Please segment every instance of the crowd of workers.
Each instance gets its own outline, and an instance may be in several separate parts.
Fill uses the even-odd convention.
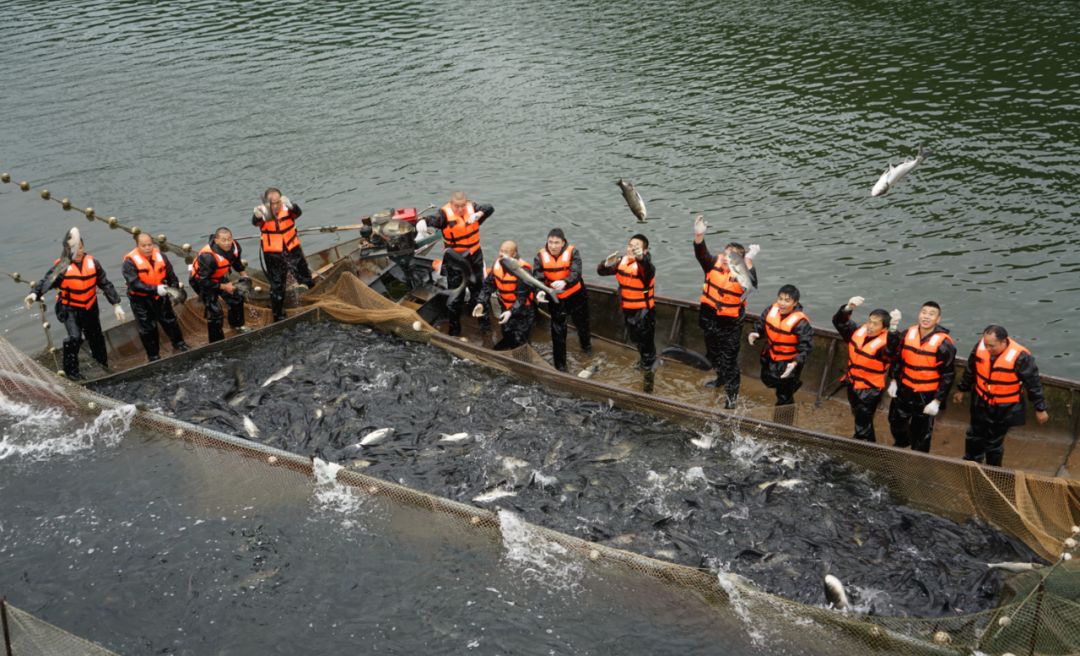
[[[446,204],[425,221],[428,228],[441,231],[445,246],[463,265],[445,267],[448,288],[468,288],[447,303],[450,336],[461,334],[461,316],[466,310],[477,319],[484,344],[497,350],[515,348],[529,342],[538,305],[549,313],[554,367],[567,372],[567,323],[574,322],[582,353],[592,354],[588,297],[582,274],[582,256],[560,228],[552,229],[531,263],[520,258],[516,243],[505,240],[491,269],[485,268],[479,229],[494,213],[493,206],[470,201],[463,192],[454,192]],[[865,300],[855,295],[835,313],[832,322],[848,346],[847,388],[858,440],[876,441],[873,418],[884,393],[891,397],[888,420],[895,446],[929,452],[935,418],[945,405],[954,382],[956,348],[947,328],[940,325],[941,307],[931,300],[922,305],[917,322],[902,332],[900,310],[874,309],[860,326],[851,317]],[[959,404],[965,392],[973,392],[964,458],[1000,466],[1007,429],[1025,422],[1024,394],[1034,405],[1038,422],[1050,419],[1034,357],[999,325],[985,328],[952,399]],[[705,384],[722,390],[726,409],[736,407],[740,385],[739,359],[748,290],[759,283],[753,260],[761,249],[730,242],[716,255],[705,245],[706,222],[699,216],[694,221],[694,254],[705,275],[698,313],[708,360],[717,376]],[[120,298],[101,265],[79,245],[68,262],[53,262],[60,275],[42,277],[26,300],[28,306],[44,296],[46,280],[58,291],[56,314],[68,333],[63,345],[63,369],[68,378],[80,379],[78,352],[84,336],[96,361],[107,367],[107,354],[98,314],[96,288],[100,288],[122,322]],[[761,339],[761,382],[775,390],[777,406],[793,405],[812,346],[813,328],[802,307],[798,288],[787,283],[779,288],[775,301],[758,316],[746,340],[751,346]],[[122,271],[140,337],[150,361],[159,360],[158,325],[179,351],[188,350],[167,292],[180,285],[171,264],[147,233],[135,235],[136,247],[124,257]],[[228,228],[219,228],[193,259],[189,284],[202,299],[210,343],[223,339],[226,319],[234,330],[244,331],[244,288],[250,289],[240,246]],[[655,362],[655,271],[645,234],[632,235],[623,253],[614,252],[597,265],[597,275],[615,277],[627,335],[638,350],[647,393],[652,389]],[[259,228],[274,320],[283,319],[287,277],[291,272],[301,290],[314,284],[295,227],[302,210],[275,188],[268,189],[252,213],[252,224]],[[494,343],[489,313],[492,299],[496,301],[502,339]],[[516,272],[527,271],[558,297],[553,300]],[[230,270],[239,273],[238,281],[230,282]]]

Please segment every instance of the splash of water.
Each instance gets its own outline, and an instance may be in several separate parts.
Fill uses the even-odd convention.
[[[506,562],[527,580],[535,581],[551,589],[574,593],[580,588],[580,583],[583,573],[583,564],[563,546],[547,539],[540,531],[510,511],[500,509],[499,517]]]
[[[41,409],[14,401],[0,394],[0,416],[14,418],[15,422],[5,430],[0,440],[0,460],[14,458],[35,461],[45,460],[53,456],[69,455],[97,447],[109,448],[116,447],[127,433],[136,412],[136,406],[128,404],[105,410],[98,414],[90,424],[72,429],[71,419],[56,408]]]
[[[359,513],[369,511],[364,498],[358,491],[337,481],[338,472],[342,470],[341,465],[324,461],[315,457],[312,462],[315,480],[314,499],[317,508],[333,513],[345,515],[342,525],[348,528],[353,528],[359,526],[352,518]]]

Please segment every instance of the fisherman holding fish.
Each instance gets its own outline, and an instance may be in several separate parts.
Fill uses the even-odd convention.
[[[759,245],[751,245],[749,250],[734,242],[727,244],[719,255],[713,256],[705,243],[705,235],[708,225],[700,214],[694,221],[694,247],[695,257],[705,273],[705,279],[699,307],[699,324],[704,334],[707,359],[716,372],[716,379],[705,384],[709,387],[723,388],[726,396],[725,409],[735,408],[740,386],[740,374],[738,358],[747,296],[757,288],[757,273],[752,260],[760,250]]]
[[[527,343],[530,337],[535,317],[534,293],[532,288],[521,274],[521,269],[530,270],[532,265],[518,258],[518,251],[515,241],[505,241],[500,245],[499,256],[483,283],[477,304],[472,313],[475,318],[482,318],[490,306],[490,297],[496,294],[500,310],[499,323],[502,327],[502,338],[494,346],[494,350],[509,350]],[[547,297],[542,290],[535,298],[541,300]]]
[[[251,223],[261,230],[261,245],[266,272],[270,285],[270,295],[273,320],[277,321],[285,318],[284,303],[286,282],[291,269],[300,288],[305,290],[313,286],[313,280],[297,234],[295,222],[302,214],[302,210],[278,189],[270,186],[262,195],[262,203],[254,208]]]
[[[55,288],[59,290],[55,307],[56,318],[64,325],[67,335],[63,342],[63,369],[66,376],[74,380],[84,379],[79,370],[78,354],[84,335],[89,345],[93,358],[104,367],[108,367],[108,357],[106,343],[101,329],[96,289],[100,287],[106,298],[113,305],[115,318],[121,322],[125,320],[125,313],[120,305],[121,299],[114,286],[108,279],[105,271],[93,256],[86,253],[78,228],[71,228],[64,238],[62,256],[56,260],[45,276],[34,285],[33,290],[24,300],[27,307],[44,297],[48,290]]]
[[[207,322],[209,344],[224,339],[223,325],[225,319],[218,299],[224,300],[228,308],[228,323],[237,332],[244,332],[244,298],[242,289],[252,286],[245,272],[246,267],[241,259],[241,249],[239,243],[234,240],[231,230],[220,226],[211,237],[208,244],[199,251],[192,266],[192,273],[189,283],[203,301],[205,318]],[[230,269],[240,273],[240,280],[234,283],[228,281]]]
[[[568,245],[564,231],[560,228],[553,228],[548,234],[546,246],[535,256],[533,270],[541,274],[541,280],[556,292],[558,302],[548,302],[547,307],[550,317],[553,352],[553,365],[560,371],[567,371],[566,351],[567,317],[571,318],[576,328],[581,349],[587,355],[592,354],[589,321],[588,293],[583,282],[581,257],[574,245]]]
[[[145,349],[150,362],[160,359],[158,324],[170,339],[176,351],[187,351],[188,347],[183,338],[179,323],[172,309],[171,296],[180,294],[178,279],[168,258],[156,247],[150,234],[141,232],[135,236],[136,247],[124,256],[122,267],[122,273],[127,283],[127,294],[137,326],[140,339]],[[175,291],[171,295],[170,288]]]
[[[620,303],[629,337],[638,348],[640,358],[637,367],[651,374],[656,358],[656,350],[654,341],[655,321],[654,299],[655,271],[648,249],[649,241],[643,234],[635,234],[630,238],[624,254],[612,253],[597,267],[597,274],[603,276],[615,276],[617,281]],[[651,391],[651,379],[646,377],[646,391]]]
[[[898,331],[901,313],[898,309],[888,312],[883,309],[873,309],[864,325],[858,327],[851,318],[852,312],[866,301],[862,296],[854,296],[836,312],[832,320],[834,327],[848,345],[848,367],[844,379],[848,387],[848,399],[854,418],[854,438],[875,443],[874,416],[886,386],[886,376],[901,347],[901,336]]]
[[[964,392],[974,390],[970,408],[970,425],[966,435],[964,459],[995,466],[1002,466],[1005,436],[1010,427],[1025,424],[1024,390],[1034,406],[1036,419],[1041,424],[1047,423],[1049,416],[1038,369],[1034,358],[1028,349],[1009,337],[1005,327],[991,324],[985,329],[981,338],[970,354],[967,367],[954,395],[954,402],[961,403]]]
[[[947,328],[940,326],[941,312],[940,304],[928,300],[920,309],[918,322],[905,332],[899,356],[893,364],[890,383],[887,392],[892,399],[889,412],[889,423],[895,446],[925,452],[930,451],[934,419],[947,400],[947,395],[954,381],[956,348]]]
[[[765,386],[776,390],[776,406],[793,405],[795,392],[802,386],[800,378],[802,369],[812,349],[813,329],[799,302],[801,292],[793,285],[788,284],[779,288],[776,302],[766,309],[757,321],[754,330],[748,336],[748,342],[752,345],[764,333],[766,339],[761,354],[761,381]]]
[[[469,307],[475,311],[485,274],[484,260],[480,240],[480,227],[494,212],[493,206],[469,201],[463,191],[454,191],[445,205],[426,221],[430,228],[442,230],[445,249],[454,251],[465,257],[469,272],[463,272],[453,267],[447,267],[447,283],[449,288],[455,288],[468,279]],[[465,303],[464,294],[451,299],[448,304],[449,320],[449,335],[456,336],[461,333],[460,316]],[[491,329],[490,321],[486,314],[480,316],[480,327],[482,332],[489,333]]]

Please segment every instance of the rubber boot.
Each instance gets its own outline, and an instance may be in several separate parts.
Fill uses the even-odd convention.
[[[80,373],[78,355],[80,345],[79,341],[69,340],[64,340],[63,345],[63,369],[67,377],[72,380],[83,380],[83,376]]]

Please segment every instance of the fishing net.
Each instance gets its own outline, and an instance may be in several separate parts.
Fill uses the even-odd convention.
[[[441,334],[426,323],[408,301],[399,304],[363,284],[345,266],[307,296],[318,310],[340,321],[369,324],[407,339],[427,342],[457,356],[587,397],[610,400],[621,406],[701,427],[723,421],[735,422],[741,432],[761,438],[782,440],[821,450],[866,468],[909,504],[956,519],[978,517],[1021,540],[1053,564],[1011,578],[999,607],[982,612],[931,618],[885,617],[845,613],[795,602],[765,592],[739,576],[662,561],[535,526],[528,527],[535,538],[554,545],[598,570],[647,576],[698,596],[707,603],[728,607],[743,619],[750,636],[767,642],[773,633],[791,636],[808,651],[828,652],[843,644],[860,644],[875,652],[903,654],[955,654],[959,653],[1072,654],[1080,647],[1080,573],[1069,557],[1072,528],[1080,519],[1080,483],[992,468],[845,439],[764,421],[725,417],[708,409],[600,383],[582,381],[550,369],[530,348],[496,353]],[[306,458],[139,408],[131,425],[188,443],[207,459],[243,462],[246,467],[313,477],[315,465]],[[60,404],[75,412],[98,413],[120,403],[57,378],[0,339],[0,393],[23,402]],[[336,481],[359,493],[447,516],[496,540],[503,539],[498,514],[343,468],[335,470]]]
[[[5,628],[10,640],[10,656],[55,656],[61,654],[68,656],[114,656],[114,653],[49,623],[8,603],[3,603],[0,607],[0,613],[4,614]]]

